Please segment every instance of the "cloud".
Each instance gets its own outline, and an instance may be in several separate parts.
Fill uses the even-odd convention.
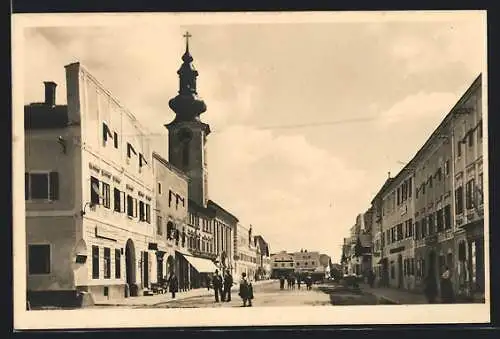
[[[327,251],[336,243],[342,240],[344,227],[338,227],[351,223],[352,216],[364,207],[365,195],[366,173],[349,165],[327,152],[312,145],[301,135],[277,135],[269,131],[256,129],[246,126],[232,126],[231,128],[210,137],[208,146],[209,154],[209,173],[224,173],[228,175],[211,177],[209,181],[209,192],[217,192],[216,199],[239,216],[244,223],[250,223],[276,248],[296,249],[307,248]],[[235,201],[236,194],[241,198]]]
[[[437,126],[442,118],[446,115],[453,106],[459,97],[455,93],[440,92],[432,93],[420,92],[409,96],[398,102],[388,109],[382,112],[379,117],[378,124],[379,128],[390,128],[392,125],[400,123],[411,124],[419,121],[431,119],[435,124]]]
[[[392,49],[392,55],[396,60],[400,60],[404,62],[406,67],[406,73],[413,74],[425,72],[438,72],[443,69],[450,67],[458,63],[469,72],[473,74],[477,74],[483,69],[483,65],[486,49],[486,40],[485,25],[480,17],[472,17],[471,21],[455,22],[450,22],[441,26],[430,34],[422,34],[402,35],[395,39]]]

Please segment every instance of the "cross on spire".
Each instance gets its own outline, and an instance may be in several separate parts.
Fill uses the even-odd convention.
[[[187,31],[186,32],[183,36],[185,39],[186,37],[186,51],[190,50],[189,49],[189,38],[193,36]]]

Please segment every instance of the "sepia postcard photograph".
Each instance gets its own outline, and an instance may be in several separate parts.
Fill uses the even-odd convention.
[[[487,56],[486,11],[398,11],[382,12],[14,14],[12,18],[14,261],[14,329],[61,329],[236,326],[485,323],[490,321],[489,269]]]

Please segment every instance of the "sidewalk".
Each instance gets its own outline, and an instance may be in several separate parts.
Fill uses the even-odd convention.
[[[212,287],[209,291],[207,288],[200,288],[182,292],[178,292],[175,299],[172,298],[170,293],[151,295],[153,296],[140,296],[121,299],[102,300],[94,303],[94,306],[153,306],[162,303],[167,303],[173,301],[177,301],[195,297],[210,296],[214,295],[214,291]],[[269,284],[275,282],[274,280],[261,280],[263,281],[252,282],[253,286],[257,286],[265,284]],[[231,288],[231,292],[238,291],[240,285],[236,284]]]
[[[412,292],[405,290],[401,290],[393,288],[379,288],[381,287],[372,288],[366,284],[359,284],[362,291],[373,295],[380,299],[385,301],[391,304],[398,304],[402,305],[411,304],[428,304],[426,297],[422,294],[416,292]]]

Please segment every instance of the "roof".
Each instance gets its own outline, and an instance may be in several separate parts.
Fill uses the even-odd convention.
[[[270,255],[269,250],[269,246],[268,244],[261,235],[258,235],[254,237],[255,241],[259,244],[259,248],[260,248],[262,253],[263,249],[265,250],[265,255],[268,256]]]
[[[433,131],[424,144],[411,159],[398,173],[388,184],[386,180],[386,184],[382,188],[377,194],[376,197],[382,194],[395,182],[397,182],[402,175],[409,170],[412,171],[414,166],[416,162],[420,160],[420,157],[434,141],[434,139],[438,136],[438,132],[442,130],[448,122],[450,122],[452,118],[454,113],[458,111],[458,110],[477,88],[481,86],[482,82],[482,73],[480,73],[469,87],[456,103],[434,131]],[[375,200],[375,198],[371,201]]]
[[[157,160],[163,165],[180,176],[181,176],[187,180],[189,181],[190,179],[188,175],[186,173],[179,169],[169,162],[158,153],[154,151],[153,150],[153,155],[152,153],[153,158]]]
[[[24,106],[24,125],[25,129],[46,129],[63,128],[68,126],[68,114],[67,105],[61,105],[51,106],[44,103],[33,103]]]
[[[208,208],[214,210],[215,214],[223,219],[233,224],[235,224],[239,222],[238,218],[211,200],[208,200],[207,205]]]
[[[205,207],[198,204],[194,201],[190,199],[188,199],[188,208],[189,212],[193,213],[199,213],[209,218],[215,218],[215,213],[216,212],[211,209]]]

